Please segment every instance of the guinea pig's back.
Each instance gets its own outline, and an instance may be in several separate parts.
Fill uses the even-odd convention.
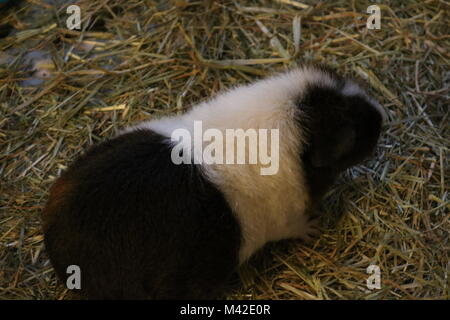
[[[65,285],[67,277],[66,270],[69,265],[78,265],[81,270],[81,293],[89,298],[114,299],[127,298],[131,299],[204,298],[214,296],[237,266],[241,235],[239,225],[223,195],[202,173],[200,165],[188,164],[175,165],[171,159],[171,147],[166,138],[150,130],[139,129],[122,135],[93,147],[71,165],[53,185],[43,216],[46,250],[59,277]]]

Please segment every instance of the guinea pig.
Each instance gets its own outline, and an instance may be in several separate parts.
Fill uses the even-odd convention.
[[[233,88],[193,107],[184,114],[144,122],[121,132],[115,137],[92,147],[71,164],[51,188],[48,202],[42,214],[46,250],[59,278],[66,283],[68,265],[78,265],[81,272],[81,295],[93,299],[205,299],[223,296],[225,285],[237,268],[268,242],[291,238],[309,240],[319,234],[314,211],[324,194],[342,171],[359,163],[374,152],[385,115],[382,107],[355,81],[340,76],[325,67],[305,66],[249,84]],[[278,163],[271,172],[263,171],[269,167],[260,159],[255,163],[219,162],[201,158],[214,133],[226,137],[229,129],[239,130],[250,142],[249,130],[257,130],[258,134],[273,132],[272,139],[264,145],[277,155]],[[199,143],[173,132],[187,133],[198,139],[198,123],[211,134]],[[246,160],[251,154],[250,143],[245,145],[243,154]],[[212,156],[220,155],[224,150],[219,147]]]

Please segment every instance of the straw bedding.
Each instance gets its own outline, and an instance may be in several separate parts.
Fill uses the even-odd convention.
[[[73,159],[90,145],[112,136],[120,129],[145,119],[184,112],[193,104],[226,88],[307,62],[326,63],[342,73],[365,79],[389,116],[375,157],[346,172],[326,197],[323,207],[323,235],[310,246],[294,240],[270,245],[239,271],[241,282],[228,297],[235,299],[449,299],[449,231],[450,227],[449,166],[450,127],[449,123],[450,39],[448,23],[450,5],[447,1],[429,0],[384,1],[381,5],[381,30],[366,29],[368,1],[297,1],[291,0],[263,1],[156,1],[82,0],[77,2],[81,9],[81,31],[66,28],[66,1],[28,0],[0,12],[0,177],[0,299],[71,299],[70,292],[58,283],[45,251],[40,223],[40,213],[45,203],[51,183]],[[366,285],[367,267],[372,264],[379,266],[381,273],[381,289],[369,290]]]

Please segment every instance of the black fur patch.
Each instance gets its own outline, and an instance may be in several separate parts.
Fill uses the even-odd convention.
[[[303,113],[299,124],[307,131],[308,143],[301,158],[304,166],[308,185],[313,200],[319,200],[329,188],[340,173],[350,167],[359,163],[371,154],[374,150],[380,133],[382,122],[382,117],[378,110],[363,96],[345,96],[340,93],[344,80],[341,79],[337,89],[320,86],[312,86],[308,89],[307,93],[298,104]]]
[[[171,160],[171,149],[163,137],[149,130],[139,130],[118,137],[93,147],[64,173],[52,189],[49,201],[43,215],[46,248],[56,272],[65,285],[67,276],[66,269],[72,263],[81,267],[81,293],[85,296],[95,299],[187,299],[210,298],[220,293],[224,285],[237,266],[241,235],[239,225],[221,192],[203,176],[198,165],[175,165]]]

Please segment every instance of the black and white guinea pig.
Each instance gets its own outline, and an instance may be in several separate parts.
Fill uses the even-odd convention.
[[[81,272],[81,293],[89,299],[189,299],[212,298],[222,295],[223,286],[236,269],[266,243],[289,238],[308,239],[317,232],[316,219],[310,219],[314,208],[340,172],[360,162],[374,151],[384,116],[383,108],[354,81],[339,76],[324,67],[306,66],[251,84],[232,89],[194,107],[185,114],[142,123],[123,132],[114,138],[94,146],[72,164],[53,185],[43,216],[46,250],[59,277],[64,283],[68,276],[65,269],[70,265],[79,265]],[[201,121],[203,129],[212,128],[223,132],[227,129],[279,129],[279,165],[275,174],[260,174],[262,164],[174,163],[172,153],[175,146],[171,133],[181,128],[193,133],[195,121]],[[198,146],[189,143],[190,157],[195,157]]]

